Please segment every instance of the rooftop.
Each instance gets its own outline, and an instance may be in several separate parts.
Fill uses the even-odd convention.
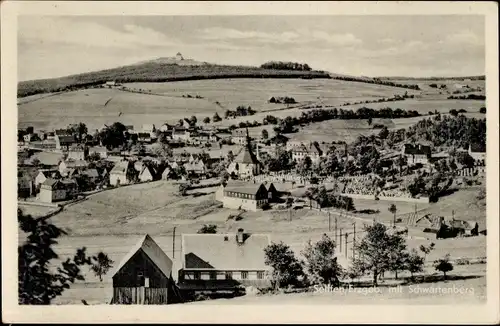
[[[201,269],[232,270],[266,270],[270,268],[265,264],[265,257],[264,250],[270,243],[270,236],[263,234],[252,234],[244,233],[244,242],[240,245],[236,239],[237,233],[230,233],[226,234],[182,234],[183,264],[184,269]]]

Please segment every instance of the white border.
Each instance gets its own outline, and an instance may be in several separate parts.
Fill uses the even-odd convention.
[[[305,2],[114,2],[98,1],[61,2],[41,1],[18,2],[8,1],[1,4],[1,60],[2,156],[2,304],[3,322],[129,322],[144,323],[148,322],[233,323],[284,323],[288,322],[305,323],[363,323],[453,323],[462,324],[499,322],[499,245],[498,137],[499,106],[498,95],[498,22],[496,2]],[[342,306],[338,304],[325,306],[275,305],[201,305],[193,304],[151,307],[131,306],[58,306],[38,307],[17,305],[16,249],[17,243],[16,200],[12,191],[16,186],[16,145],[17,107],[16,101],[17,69],[17,17],[19,13],[30,15],[243,15],[348,15],[413,15],[476,14],[485,16],[486,61],[487,123],[488,134],[487,155],[487,226],[488,230],[487,243],[488,262],[487,267],[487,304],[474,306],[426,306],[422,305],[368,306]]]

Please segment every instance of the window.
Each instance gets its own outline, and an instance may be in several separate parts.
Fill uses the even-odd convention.
[[[194,272],[194,278],[195,280],[199,280],[200,278],[200,272]]]
[[[225,279],[227,280],[231,280],[232,278],[232,272],[226,272],[225,275]]]
[[[263,279],[264,277],[264,272],[262,271],[258,271],[257,274],[257,279]]]
[[[241,274],[241,279],[248,279],[248,272],[246,271],[242,271]]]

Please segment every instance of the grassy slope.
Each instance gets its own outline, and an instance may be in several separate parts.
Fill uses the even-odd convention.
[[[257,67],[234,66],[206,64],[207,65],[187,65],[167,64],[156,61],[150,61],[144,63],[85,73],[57,78],[28,81],[23,81],[18,84],[18,97],[22,97],[35,94],[53,92],[67,87],[91,85],[101,84],[107,81],[114,80],[118,82],[155,82],[183,80],[209,79],[224,78],[251,78],[256,77],[260,78],[264,77],[283,78],[298,78],[305,76],[326,78],[330,77],[326,73],[313,71],[307,72],[264,69]]]

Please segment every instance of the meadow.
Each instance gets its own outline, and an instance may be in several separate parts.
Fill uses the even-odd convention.
[[[219,232],[235,232],[240,227],[251,233],[269,233],[273,242],[285,241],[298,256],[308,240],[317,241],[325,232],[334,238],[334,218],[337,217],[337,227],[345,232],[352,232],[355,220],[359,240],[362,233],[363,221],[371,222],[374,217],[381,221],[388,221],[392,219],[392,215],[388,210],[391,201],[376,201],[355,199],[354,203],[357,209],[378,209],[380,213],[373,215],[363,214],[365,220],[357,220],[331,213],[331,229],[328,231],[328,218],[326,213],[307,208],[295,210],[273,210],[262,212],[244,212],[241,220],[227,219],[237,211],[224,208],[215,199],[216,188],[208,188],[189,191],[187,196],[182,197],[177,194],[177,183],[170,181],[158,181],[149,183],[133,185],[110,190],[92,195],[86,200],[66,208],[48,220],[63,229],[69,234],[61,238],[55,248],[61,260],[74,254],[76,248],[85,247],[90,255],[104,250],[117,264],[143,234],[148,233],[174,261],[174,278],[177,278],[177,271],[181,266],[181,233],[195,233],[205,224],[216,224]],[[453,258],[464,257],[486,257],[486,237],[478,237],[441,240],[436,241],[432,235],[412,231],[407,242],[410,248],[417,248],[422,244],[427,245],[432,241],[436,242],[436,248],[428,257],[429,261],[439,258],[449,252]],[[485,209],[472,208],[477,189],[475,190],[461,190],[441,199],[436,204],[418,204],[419,217],[425,213],[433,213],[450,217],[453,210],[457,218],[472,219],[471,213],[477,214],[474,218],[484,225],[485,217]],[[106,275],[102,284],[88,269],[84,268],[85,281],[77,283],[61,297],[57,299],[57,303],[66,303],[79,304],[82,298],[91,303],[103,303],[110,299],[111,291],[111,274]],[[399,215],[414,211],[414,203],[395,202]],[[347,265],[351,253],[352,237],[350,235],[347,247],[348,256],[339,255],[340,264]],[[174,226],[176,236],[173,238]],[[175,251],[172,249],[175,240]]]
[[[159,83],[141,83],[125,84],[129,88],[151,90],[153,94],[144,94],[128,92],[115,89],[91,89],[67,92],[50,96],[35,95],[18,103],[18,125],[23,128],[30,125],[36,128],[48,129],[64,127],[71,123],[82,122],[86,123],[90,130],[100,128],[104,125],[117,121],[127,124],[139,125],[149,123],[160,124],[164,122],[174,123],[183,117],[197,116],[200,123],[205,116],[211,117],[216,111],[222,118],[227,109],[234,109],[240,105],[250,106],[259,112],[253,116],[243,117],[223,121],[215,124],[228,126],[242,121],[253,120],[261,121],[268,114],[283,117],[302,114],[300,109],[287,109],[285,105],[267,103],[272,96],[290,96],[295,98],[297,102],[330,105],[340,105],[346,102],[365,100],[374,100],[384,97],[391,97],[397,94],[402,95],[407,90],[391,87],[324,79],[303,80],[299,79],[219,79],[221,80],[186,81]],[[192,96],[200,95],[202,99],[181,97],[188,94]]]

